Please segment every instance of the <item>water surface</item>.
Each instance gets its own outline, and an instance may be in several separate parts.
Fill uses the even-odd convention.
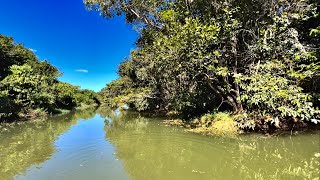
[[[114,111],[105,109],[101,109],[97,111],[93,110],[80,111],[63,116],[48,119],[50,120],[20,123],[0,128],[0,179],[28,179],[32,180],[55,179],[64,179],[68,180],[77,179],[135,179],[139,180],[176,179],[305,179],[319,178],[320,138],[320,132],[304,133],[268,138],[257,135],[249,135],[235,138],[208,137],[186,132],[182,128],[164,126],[159,118],[151,118],[143,117],[136,113]]]

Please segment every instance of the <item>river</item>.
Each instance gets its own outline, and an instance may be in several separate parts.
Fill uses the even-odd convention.
[[[66,115],[49,118],[48,120],[40,120],[3,125],[0,129],[0,180],[12,179],[45,180],[49,179],[72,180],[87,179],[91,180],[102,179],[118,180],[126,179],[149,180],[174,180],[239,179],[306,179],[319,178],[320,154],[320,132],[298,133],[268,138],[261,135],[245,135],[235,138],[209,137],[191,133],[177,127],[167,127],[161,123],[161,118],[142,117],[138,113],[114,111],[106,109],[73,112]]]

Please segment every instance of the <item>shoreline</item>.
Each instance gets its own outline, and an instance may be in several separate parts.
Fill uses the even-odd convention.
[[[19,122],[23,122],[30,121],[38,119],[45,119],[56,116],[61,116],[70,113],[74,111],[84,110],[95,107],[97,108],[100,106],[97,104],[93,105],[84,105],[76,107],[70,110],[66,109],[54,109],[50,112],[45,111],[43,110],[39,111],[38,109],[32,110],[31,113],[23,114],[19,114],[18,117],[15,117],[6,121],[1,121],[0,124],[9,124]],[[36,111],[36,113],[33,112]]]
[[[220,128],[222,129],[213,128],[212,125],[208,126],[203,126],[195,125],[193,122],[189,121],[184,121],[180,119],[172,119],[170,120],[163,120],[162,123],[169,127],[179,127],[184,128],[185,131],[206,136],[212,136],[233,137],[237,137],[243,135],[254,134],[258,134],[263,135],[267,137],[276,137],[285,134],[290,135],[288,134],[293,135],[305,132],[309,132],[320,131],[320,125],[311,124],[311,123],[306,124],[302,127],[294,127],[291,129],[280,129],[282,128],[274,129],[263,129],[265,130],[259,129],[248,131],[243,130],[236,126],[238,125],[234,121],[234,125],[235,129],[231,128],[232,129],[226,129]]]
[[[158,111],[154,112],[150,111],[139,111],[132,109],[123,109],[124,111],[128,111],[140,114],[141,115],[147,117],[155,118],[159,117],[163,118],[162,123],[169,126],[183,127],[186,131],[198,134],[209,136],[229,136],[233,137],[241,135],[258,133],[256,134],[262,134],[266,136],[277,136],[283,134],[296,134],[300,132],[313,131],[320,131],[320,124],[315,124],[309,121],[294,121],[288,118],[277,123],[273,123],[265,117],[256,118],[254,116],[250,116],[242,114],[234,115],[229,113],[223,112],[212,113],[204,114],[200,116],[192,118],[189,120],[182,120],[177,114],[167,113],[163,111]],[[251,124],[244,126],[242,120],[243,116],[246,116],[245,122],[251,122]],[[110,107],[102,104],[100,107],[110,108]],[[111,108],[114,110],[118,108]]]

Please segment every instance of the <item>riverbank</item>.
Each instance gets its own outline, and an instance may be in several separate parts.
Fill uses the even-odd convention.
[[[252,114],[243,113],[239,114],[233,114],[229,112],[216,112],[204,114],[200,116],[192,118],[186,119],[181,118],[182,116],[177,112],[153,111],[138,111],[133,108],[128,109],[124,109],[119,106],[119,108],[112,108],[115,109],[119,109],[124,111],[128,111],[138,113],[144,117],[163,118],[162,123],[168,126],[172,126],[183,127],[186,131],[204,135],[209,136],[218,136],[235,137],[239,135],[244,134],[256,133],[265,135],[270,136],[276,136],[280,134],[293,134],[301,132],[310,131],[315,131],[320,130],[320,123],[316,123],[311,121],[303,120],[296,118],[286,118],[280,119],[269,116],[259,116]],[[110,106],[106,105],[100,105],[103,107],[110,108]]]
[[[264,118],[266,119],[259,118],[248,120],[246,115],[231,115],[233,114],[219,112],[214,114],[206,114],[200,117],[201,118],[196,118],[190,121],[185,121],[178,119],[165,120],[162,122],[168,126],[177,126],[185,128],[187,131],[204,135],[214,136],[213,135],[233,137],[237,136],[241,134],[253,133],[257,133],[264,134],[269,136],[278,135],[284,133],[295,133],[299,132],[306,131],[320,130],[320,124],[315,124],[310,122],[298,121],[294,121],[290,119],[279,121],[274,121],[271,119]],[[245,125],[243,121],[244,116],[246,116]]]
[[[51,109],[50,111],[39,108],[30,110],[25,113],[20,113],[16,116],[6,120],[1,121],[0,124],[17,122],[34,120],[37,119],[45,119],[49,118],[53,116],[60,116],[65,115],[71,112],[75,111],[79,111],[86,110],[92,108],[93,108],[97,109],[99,106],[98,104],[94,104],[90,105],[83,104],[80,106],[78,106],[72,109],[58,109],[60,108]]]

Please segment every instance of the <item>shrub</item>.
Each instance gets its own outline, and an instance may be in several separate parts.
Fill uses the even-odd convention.
[[[200,126],[199,124],[197,128],[190,130],[193,132],[206,134],[213,135],[224,136],[228,136],[232,137],[237,135],[239,130],[236,122],[233,116],[227,113],[219,112],[220,113],[212,114],[207,114],[201,117],[200,120]]]

